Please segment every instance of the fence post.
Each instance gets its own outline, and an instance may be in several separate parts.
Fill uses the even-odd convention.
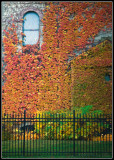
[[[24,110],[24,134],[23,147],[23,156],[25,156],[25,129],[26,117],[26,110]]]
[[[73,153],[75,157],[75,110],[73,110]]]

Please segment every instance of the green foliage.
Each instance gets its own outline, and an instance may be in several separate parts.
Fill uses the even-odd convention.
[[[40,114],[36,117],[38,118],[40,117],[42,122],[37,122],[35,126],[35,129],[39,135],[40,138],[51,139],[56,139],[60,140],[65,139],[73,139],[73,112],[66,110],[66,111],[63,115],[62,111],[58,110],[59,111],[54,111],[53,115],[50,111],[49,113],[49,111],[43,114]],[[94,122],[92,118],[98,118],[103,112],[100,110],[92,110],[93,105],[87,105],[89,106],[81,107],[74,107],[75,111],[75,139],[83,139],[87,140],[91,139],[95,136],[96,136],[104,130],[104,129],[109,127],[109,125],[103,124],[103,122],[98,121],[97,123],[95,119]],[[48,119],[41,119],[43,118],[47,117],[46,118]],[[63,118],[67,118],[68,119],[63,119]],[[88,120],[88,121],[85,120],[89,119]],[[58,119],[53,119],[56,118]]]
[[[73,110],[75,110],[77,114],[82,114],[80,115],[89,114],[87,113],[92,114],[97,114],[98,113],[99,114],[104,112],[101,110],[93,110],[93,105],[87,105],[89,106],[81,107],[75,107],[74,105]]]
[[[100,114],[104,112],[101,110],[95,110],[91,112],[95,114]]]
[[[81,107],[82,113],[82,115],[85,114],[89,113],[90,109],[92,109],[93,106],[91,105],[89,105],[85,107]]]
[[[4,125],[2,122],[2,141],[10,140],[12,137],[12,133],[13,135],[12,130],[12,123],[10,122],[7,123],[7,121]]]

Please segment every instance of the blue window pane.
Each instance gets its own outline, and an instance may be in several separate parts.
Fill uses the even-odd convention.
[[[110,75],[105,75],[105,79],[106,81],[110,81]]]
[[[39,36],[39,32],[37,31],[24,31],[24,33],[26,36],[24,38],[24,45],[31,44],[32,45],[37,43]]]
[[[39,29],[39,16],[34,12],[29,12],[25,14],[24,17],[24,29]]]
[[[28,12],[24,15],[23,19],[24,17],[23,28],[23,33],[27,36],[23,37],[23,41],[24,41],[23,45],[27,45],[28,44],[32,45],[37,43],[39,38],[39,22],[40,20],[38,14],[34,12]]]

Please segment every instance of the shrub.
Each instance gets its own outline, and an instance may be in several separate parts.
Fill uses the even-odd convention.
[[[48,112],[42,113],[44,112],[38,112],[37,118],[42,118],[39,120],[43,122],[39,122],[35,123],[35,130],[37,134],[38,134],[40,138],[51,139],[73,139],[73,121],[71,122],[66,122],[73,120],[73,114],[72,114],[67,111],[63,114],[64,113],[59,113],[61,112],[60,110],[57,114],[56,110],[54,114],[50,113],[52,112]],[[79,117],[78,118],[78,119],[75,119],[75,139],[82,139],[89,140],[93,139],[94,136],[98,136],[97,135],[102,133],[104,129],[108,128],[109,126],[109,124],[104,124],[103,122],[97,121],[95,120],[100,117],[100,113],[102,116],[102,111],[100,110],[91,111],[92,107],[92,106],[88,105],[90,106],[81,107],[80,110],[78,107],[76,110],[75,118]],[[42,119],[46,117],[48,119]],[[61,118],[67,118],[66,120]],[[87,121],[85,120],[89,118],[89,120]],[[93,118],[95,118],[94,122],[93,120],[92,117]],[[60,118],[60,122],[59,123],[59,118]],[[54,119],[54,118],[58,118],[58,119]],[[76,121],[78,120],[78,122]],[[81,118],[83,119],[80,119]]]
[[[10,122],[6,123],[8,122],[3,123],[2,121],[2,141],[10,140],[12,137],[13,132],[12,131],[12,123]]]

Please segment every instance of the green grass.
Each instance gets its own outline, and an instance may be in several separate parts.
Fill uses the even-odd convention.
[[[61,141],[57,140],[58,141],[54,140],[34,140],[34,142],[33,144],[33,140],[31,140],[25,141],[25,156],[23,156],[23,141],[19,140],[13,141],[9,140],[11,141],[3,141],[2,144],[2,152],[15,152],[13,153],[2,153],[2,158],[112,158],[112,153],[106,153],[106,152],[112,152],[112,142],[102,142],[82,141],[75,141],[75,157],[73,154],[68,152],[73,152],[73,142],[72,140],[68,141],[62,140]],[[77,153],[79,152],[92,152],[90,153]],[[65,153],[55,153],[60,151],[61,152],[67,152]],[[47,152],[45,153],[37,153],[39,152]],[[54,153],[47,153],[49,152],[56,152]],[[96,153],[91,153],[93,152],[98,152]],[[31,152],[31,153],[27,153],[27,152]],[[105,152],[105,153],[101,153],[101,152]],[[35,153],[32,153],[33,151]]]

